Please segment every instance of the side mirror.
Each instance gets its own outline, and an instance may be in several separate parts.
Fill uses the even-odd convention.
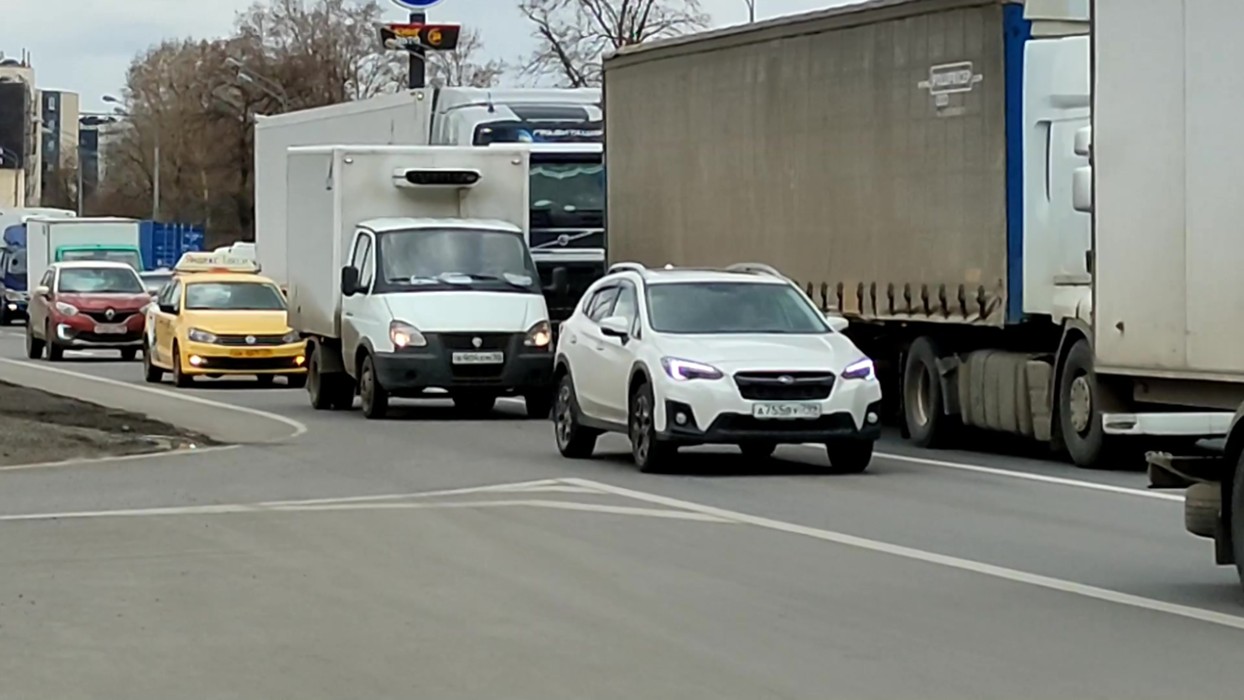
[[[599,323],[603,334],[607,336],[616,337],[621,339],[625,339],[629,336],[630,322],[622,316],[612,316],[604,319]]]
[[[569,287],[568,270],[564,267],[556,267],[551,274],[551,283],[544,289],[545,293],[553,295],[562,295],[568,293]]]
[[[46,297],[50,296],[50,290],[48,286],[42,285],[38,285],[34,290],[34,295],[41,297]]]
[[[826,320],[833,331],[841,333],[849,327],[849,319],[835,313],[827,312],[825,315]]]
[[[1078,167],[1072,172],[1072,189],[1073,207],[1077,212],[1091,213],[1093,209],[1093,189],[1092,166]]]
[[[177,306],[173,304],[159,304],[158,307],[161,312],[171,314],[177,314],[178,312]]]
[[[1091,157],[1092,153],[1092,127],[1088,126],[1077,130],[1074,139],[1074,151],[1077,156],[1084,157]]]
[[[351,296],[359,292],[359,270],[352,266],[347,266],[342,269],[341,274],[340,291],[345,296]]]

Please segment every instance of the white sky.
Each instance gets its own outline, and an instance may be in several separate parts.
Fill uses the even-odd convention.
[[[24,49],[30,51],[39,88],[77,91],[82,97],[82,110],[103,110],[107,105],[99,99],[103,94],[116,94],[124,81],[126,68],[137,53],[167,37],[215,37],[229,33],[236,12],[250,5],[252,0],[213,0],[194,2],[175,0],[93,0],[71,3],[42,0],[0,0],[0,52],[15,57]],[[480,27],[489,53],[509,60],[530,51],[532,44],[527,24],[516,9],[517,0],[446,0],[431,11],[430,18]],[[846,4],[850,0],[757,0],[758,19]],[[744,22],[747,17],[746,0],[700,0],[718,26]],[[385,0],[381,4],[393,7],[390,17],[397,22],[404,17],[403,11]]]

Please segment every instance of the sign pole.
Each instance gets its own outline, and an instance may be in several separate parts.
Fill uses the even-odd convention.
[[[415,46],[410,48],[409,57],[408,89],[420,89],[426,87],[427,72],[426,63],[427,52],[423,46]],[[410,12],[409,17],[410,24],[427,24],[427,12]]]

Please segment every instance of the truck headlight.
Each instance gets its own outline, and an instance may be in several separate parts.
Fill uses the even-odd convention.
[[[54,305],[55,309],[61,314],[65,316],[73,316],[79,313],[79,310],[73,305],[63,302],[56,302]]]
[[[6,301],[17,302],[21,302],[26,300],[26,294],[23,292],[12,290],[4,290],[4,298]]]
[[[524,346],[546,349],[550,346],[552,339],[552,330],[549,321],[540,321],[530,328],[524,340]]]
[[[412,325],[404,322],[396,320],[391,322],[389,330],[390,339],[395,348],[400,349],[411,347],[426,347],[428,343],[423,334]]]
[[[208,343],[214,343],[218,342],[218,337],[212,333],[201,329],[191,328],[187,334],[187,338],[193,342]]]

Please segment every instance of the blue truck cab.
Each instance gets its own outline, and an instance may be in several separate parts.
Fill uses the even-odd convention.
[[[29,295],[27,286],[26,263],[26,227],[23,223],[8,226],[3,232],[3,247],[0,251],[0,291],[3,297],[0,309],[0,325],[8,325],[19,319],[26,318]]]

